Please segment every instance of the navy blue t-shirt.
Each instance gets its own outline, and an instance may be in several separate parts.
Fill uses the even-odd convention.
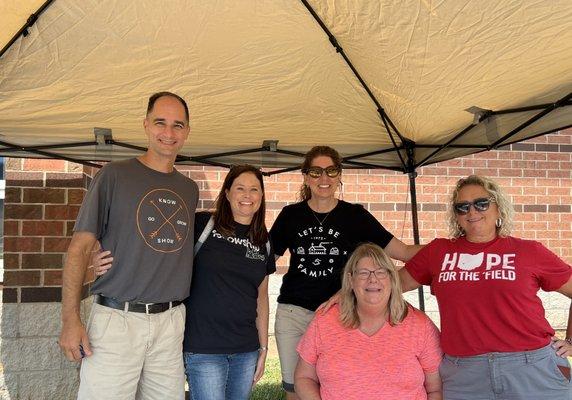
[[[252,244],[248,237],[249,226],[237,224],[234,236],[225,237],[214,228],[203,244],[194,260],[194,271],[190,294],[185,303],[187,308],[184,347],[185,352],[216,354],[238,353],[254,351],[260,347],[256,325],[258,289],[265,277],[276,270],[274,253],[268,254],[266,245],[258,246]],[[211,215],[207,212],[196,213],[195,235],[196,239],[201,234]]]

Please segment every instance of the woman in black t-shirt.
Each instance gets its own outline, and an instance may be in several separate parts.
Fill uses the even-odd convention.
[[[304,179],[300,195],[301,201],[283,208],[272,228],[270,234],[276,256],[281,256],[287,248],[290,253],[290,264],[281,288],[276,315],[275,332],[281,364],[283,386],[289,400],[295,399],[293,374],[298,360],[296,346],[319,305],[326,301],[341,288],[341,273],[346,261],[357,246],[363,242],[372,242],[384,248],[387,254],[393,258],[403,261],[409,260],[420,247],[406,245],[391,234],[366,210],[360,205],[348,203],[335,197],[335,193],[341,185],[342,159],[336,150],[327,146],[315,146],[306,155],[302,167]]]
[[[232,168],[227,175],[215,204],[214,212],[198,212],[195,219],[195,247],[194,269],[189,299],[185,300],[186,310],[186,320],[184,346],[185,368],[192,400],[225,399],[248,400],[253,384],[262,377],[267,353],[269,308],[268,291],[268,275],[275,271],[275,259],[268,240],[269,235],[265,225],[265,200],[262,173],[251,165],[240,165]],[[104,252],[94,258],[94,265],[98,274],[104,273],[110,266],[110,252]]]

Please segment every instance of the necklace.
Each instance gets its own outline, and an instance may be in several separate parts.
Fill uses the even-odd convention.
[[[331,210],[327,213],[326,214],[321,220],[319,219],[317,214],[310,208],[310,210],[312,213],[312,214],[316,220],[319,224],[321,227],[325,221],[333,210]]]
[[[329,216],[332,211],[336,208],[338,203],[336,199],[333,208],[330,209],[320,221],[320,217],[319,219],[318,214],[324,214],[322,213],[316,213],[310,206],[309,201],[307,204],[308,207],[314,217],[321,227],[323,224]]]

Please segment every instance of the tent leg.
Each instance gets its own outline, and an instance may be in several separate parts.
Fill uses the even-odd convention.
[[[416,170],[408,173],[409,179],[409,183],[411,198],[411,203],[412,219],[414,242],[416,244],[420,244],[419,231],[419,227],[417,206],[416,187],[416,180],[417,174]],[[425,311],[424,297],[424,293],[423,286],[420,286],[418,289],[419,307],[421,311]]]

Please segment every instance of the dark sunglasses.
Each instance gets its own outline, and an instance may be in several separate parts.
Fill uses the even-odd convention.
[[[465,215],[469,213],[471,205],[479,212],[483,212],[489,209],[491,203],[495,202],[494,198],[490,198],[478,198],[469,203],[469,201],[454,203],[453,207],[454,211],[457,215]]]
[[[319,166],[314,166],[308,168],[303,171],[302,172],[308,175],[313,178],[317,178],[321,177],[324,172],[325,172],[328,177],[333,178],[337,177],[341,172],[341,169],[335,166],[330,166],[326,168],[318,167]]]

